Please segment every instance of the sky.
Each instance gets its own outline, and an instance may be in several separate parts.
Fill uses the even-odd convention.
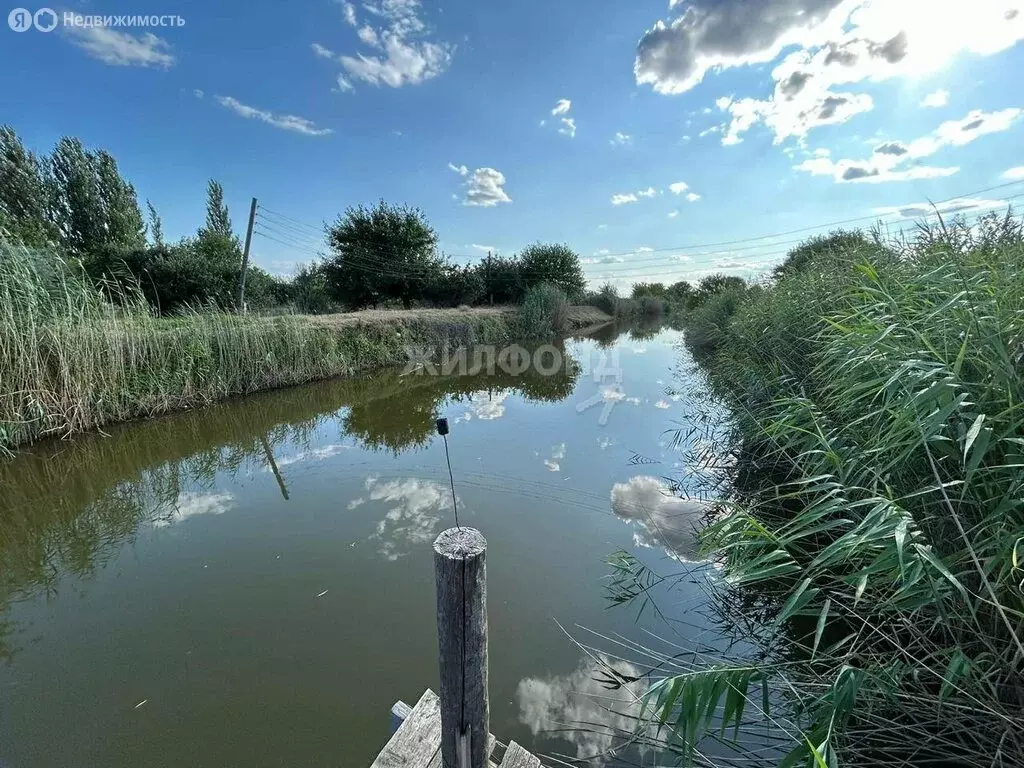
[[[47,152],[63,134],[112,152],[140,195],[159,210],[169,239],[192,234],[203,221],[206,179],[222,182],[237,230],[243,232],[251,197],[260,201],[252,260],[275,274],[288,275],[322,249],[322,227],[352,205],[386,201],[420,207],[439,234],[441,249],[459,264],[481,259],[489,250],[508,255],[534,241],[565,241],[581,255],[590,284],[697,279],[714,271],[751,277],[781,260],[789,247],[836,222],[901,231],[923,215],[1002,208],[1024,192],[1024,0],[665,0],[481,2],[477,0],[307,0],[290,4],[263,0],[70,0],[56,10],[57,28],[16,30],[0,27],[0,113],[35,151]],[[161,16],[162,24],[128,26],[135,16]],[[67,23],[77,14],[101,24]]]

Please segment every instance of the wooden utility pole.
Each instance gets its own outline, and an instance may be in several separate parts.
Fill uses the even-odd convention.
[[[492,288],[493,284],[492,259],[492,255],[490,250],[488,250],[487,261],[487,287],[490,292],[490,305],[493,305],[493,292]]]
[[[439,648],[441,733],[441,754],[443,768],[488,768],[489,737],[488,665],[485,554],[487,541],[477,529],[456,527],[442,532],[434,543],[434,556],[437,598],[437,624]]]
[[[250,251],[251,240],[253,231],[257,206],[257,198],[252,198],[242,258],[242,262],[238,288],[238,308],[240,312],[245,312],[245,283]]]

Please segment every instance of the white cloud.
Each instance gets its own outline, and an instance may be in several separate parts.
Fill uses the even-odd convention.
[[[1001,176],[1002,179],[1013,181],[1020,180],[1024,180],[1024,166],[1018,166],[1006,170]]]
[[[409,42],[387,31],[383,36],[383,56],[342,56],[340,62],[351,77],[377,86],[384,85],[395,88],[405,85],[416,85],[442,74],[451,62],[451,49],[448,45],[425,42]]]
[[[611,203],[616,206],[638,202],[638,197],[634,194],[631,193],[627,194],[615,194],[611,199]]]
[[[698,194],[693,192],[689,192],[686,196],[687,201],[691,202],[695,202],[701,199],[701,196]]]
[[[551,116],[558,116],[567,114],[570,111],[572,102],[568,99],[560,99],[551,111]]]
[[[678,217],[680,212],[677,210],[673,210],[675,211],[672,211],[668,214],[668,218],[674,218]]]
[[[323,136],[333,133],[333,129],[317,128],[314,122],[302,117],[291,115],[281,115],[249,106],[244,104],[232,97],[215,96],[216,101],[223,106],[248,119],[257,119],[279,129],[291,131],[311,136]]]
[[[168,42],[149,32],[137,36],[107,27],[89,27],[68,25],[61,27],[62,32],[75,44],[91,56],[107,64],[118,66],[134,66],[167,69],[175,64],[175,58],[170,52],[171,48]]]
[[[498,250],[493,246],[489,245],[477,244],[472,244],[468,247],[478,250],[482,252],[493,252]]]
[[[576,126],[574,118],[561,118],[561,126],[558,130],[559,133],[573,138],[576,133]]]
[[[505,401],[511,394],[510,390],[494,391],[482,391],[471,393],[468,398],[468,410],[456,420],[468,421],[474,418],[483,421],[495,420],[501,418],[505,413]]]
[[[341,2],[340,5],[342,6],[344,18],[347,23],[352,26],[357,26],[356,10],[354,4],[350,2]]]
[[[972,198],[957,198],[939,203],[923,202],[913,203],[900,206],[889,206],[876,208],[872,211],[880,217],[888,217],[893,216],[904,219],[921,219],[935,216],[969,212],[979,213],[986,210],[990,210],[1006,206],[1006,202],[999,200]]]
[[[503,203],[513,202],[504,189],[506,178],[500,171],[492,168],[479,168],[469,173],[467,166],[459,166],[449,163],[449,168],[466,179],[464,183],[466,191],[462,204],[466,206],[479,207],[493,207]]]
[[[925,96],[920,103],[921,107],[939,108],[947,105],[949,100],[949,92],[943,89],[939,89]]]
[[[339,92],[349,92],[354,90],[354,87],[350,80],[343,75],[344,74],[339,74],[337,78],[337,84]]]
[[[454,49],[451,45],[418,39],[426,33],[427,27],[420,17],[420,0],[381,0],[377,3],[371,2],[364,3],[363,8],[380,22],[378,27],[368,23],[358,28],[357,35],[362,43],[380,52],[371,54],[341,55],[338,59],[345,71],[338,79],[341,90],[352,90],[352,80],[362,81],[377,86],[399,87],[420,84],[443,73],[450,64]],[[354,5],[344,1],[343,6],[346,21],[354,27],[358,26]],[[316,55],[324,55],[315,48]]]
[[[944,177],[958,173],[959,167],[937,167],[914,163],[932,155],[944,148],[964,145],[986,135],[1007,130],[1018,120],[1023,111],[1018,107],[992,112],[973,110],[963,118],[944,122],[931,133],[905,144],[897,141],[888,141],[876,146],[870,159],[861,161],[847,159],[833,160],[827,155],[819,155],[798,164],[795,168],[815,175],[832,175],[837,182],[860,182],[875,183]]]
[[[650,198],[655,197],[659,192],[653,187],[649,187],[645,190],[641,190],[636,193],[639,197]]]
[[[914,78],[941,70],[960,52],[991,56],[1024,38],[1024,13],[1000,0],[980,0],[966,13],[960,0],[902,0],[897,4],[883,0],[764,0],[755,4],[742,0],[694,0],[670,3],[681,14],[672,22],[659,22],[639,43],[635,69],[638,82],[651,84],[659,93],[680,93],[693,87],[707,74],[732,67],[771,62],[790,49],[773,70],[774,91],[766,98],[718,99],[716,106],[730,114],[731,121],[722,138],[723,145],[738,144],[748,129],[762,123],[774,132],[776,144],[790,137],[801,139],[816,127],[841,123],[875,107],[870,95],[849,91],[850,84],[901,77]],[[949,95],[942,92],[926,97],[925,105],[934,105]]]
[[[615,136],[610,141],[610,145],[624,146],[632,144],[632,136],[621,132],[616,132]]]
[[[377,33],[374,28],[367,24],[360,28],[357,34],[360,40],[365,44],[376,48],[380,46],[380,41]]]
[[[293,456],[282,457],[277,459],[277,466],[283,467],[298,463],[309,461],[321,461],[330,458],[343,452],[352,449],[353,446],[344,444],[331,444],[322,447],[308,450]],[[265,471],[273,471],[268,466]]]
[[[194,96],[198,99],[200,99],[204,98],[205,94],[204,90],[198,89],[194,89],[193,92]]]
[[[672,194],[677,195],[681,194],[689,189],[689,185],[685,182],[679,181],[681,182],[676,182],[669,185],[669,188]]]
[[[333,59],[337,56],[333,51],[318,43],[315,42],[311,44],[311,48],[314,54],[318,57],[326,59]]]

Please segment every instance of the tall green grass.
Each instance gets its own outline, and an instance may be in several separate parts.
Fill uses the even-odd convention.
[[[1021,222],[1009,215],[923,227],[912,241],[866,243],[823,256],[757,290],[721,297],[688,319],[688,339],[734,417],[726,467],[735,488],[703,535],[706,549],[721,561],[730,587],[723,595],[778,631],[747,638],[761,653],[665,677],[650,687],[645,710],[688,761],[713,725],[770,721],[790,737],[786,765],[905,765],[1024,766],[1024,245]]]
[[[12,451],[16,446],[50,436],[61,436],[114,422],[199,406],[233,395],[284,386],[404,361],[406,347],[493,340],[510,336],[508,324],[492,319],[467,319],[458,323],[415,321],[402,324],[317,325],[300,316],[259,317],[195,311],[168,318],[154,316],[140,293],[115,292],[113,301],[86,278],[79,267],[46,250],[30,250],[0,239],[0,454]]]

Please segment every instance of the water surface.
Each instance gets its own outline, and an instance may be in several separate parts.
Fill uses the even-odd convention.
[[[320,382],[37,447],[0,467],[0,729],[0,758],[5,766],[368,766],[387,738],[388,710],[397,698],[413,703],[425,688],[438,686],[431,540],[454,521],[443,443],[432,432],[436,416],[447,415],[460,521],[482,529],[488,540],[491,730],[535,750],[585,758],[611,747],[610,735],[558,731],[560,722],[603,718],[604,725],[629,727],[574,690],[612,696],[590,658],[559,628],[638,638],[635,610],[609,610],[604,591],[608,555],[622,547],[656,566],[693,550],[691,510],[665,494],[663,478],[674,472],[664,432],[679,415],[676,332],[623,334],[607,328],[600,337],[566,342],[564,364],[555,375],[434,376],[391,370],[358,379]],[[701,595],[696,586],[675,595],[674,611]],[[601,367],[617,357],[620,381]],[[695,635],[707,627],[690,620]]]

